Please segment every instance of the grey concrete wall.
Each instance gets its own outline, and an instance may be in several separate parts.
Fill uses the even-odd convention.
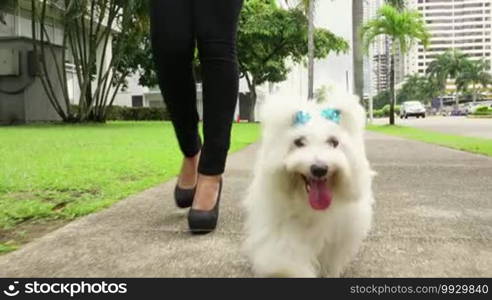
[[[31,40],[26,38],[0,38],[0,48],[9,49],[15,49],[20,51],[20,64],[21,76],[0,76],[0,123],[4,124],[17,123],[25,123],[39,121],[58,121],[60,118],[50,103],[48,98],[43,88],[41,81],[39,77],[31,77],[29,73],[27,56],[29,51],[33,49]],[[56,77],[56,69],[54,61],[51,55],[46,54],[47,59],[47,63],[54,87],[58,99],[63,99],[61,86]],[[15,95],[9,95],[1,91],[16,91],[21,89],[25,86],[25,90]],[[60,57],[62,49],[58,47],[55,50],[57,56]]]
[[[24,103],[23,98],[16,95],[7,95],[0,93],[0,124],[3,125],[8,124],[25,123],[25,107]]]

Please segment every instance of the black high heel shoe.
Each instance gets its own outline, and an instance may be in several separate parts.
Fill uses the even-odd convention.
[[[180,188],[177,183],[174,190],[174,196],[175,202],[177,207],[182,208],[187,208],[192,206],[193,201],[196,190],[196,187],[191,189],[186,189]]]
[[[190,230],[193,234],[204,234],[212,232],[216,228],[219,215],[219,210],[220,202],[222,187],[222,178],[219,184],[219,190],[216,203],[213,209],[208,211],[200,210],[195,209],[191,208],[188,215],[188,222]]]

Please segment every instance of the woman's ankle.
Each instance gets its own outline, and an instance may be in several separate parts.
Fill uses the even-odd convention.
[[[198,178],[198,174],[197,170],[198,166],[200,153],[192,157],[184,157],[182,163],[180,174],[178,182],[178,186],[186,189],[195,187],[197,183]]]
[[[214,176],[200,174],[198,175],[197,188],[193,205],[193,209],[203,210],[207,211],[213,209],[216,203],[220,189],[220,183],[223,175],[212,175]]]

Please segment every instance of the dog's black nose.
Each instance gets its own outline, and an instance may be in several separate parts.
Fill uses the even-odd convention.
[[[312,174],[314,177],[318,177],[320,178],[324,176],[328,173],[328,166],[323,164],[315,164],[311,166],[310,170]]]

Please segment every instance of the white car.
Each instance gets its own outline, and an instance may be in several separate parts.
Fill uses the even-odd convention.
[[[410,116],[414,116],[418,118],[422,117],[423,118],[427,117],[426,116],[426,110],[423,104],[419,101],[405,101],[407,102],[403,102],[400,108],[400,118],[404,118],[406,119]]]

